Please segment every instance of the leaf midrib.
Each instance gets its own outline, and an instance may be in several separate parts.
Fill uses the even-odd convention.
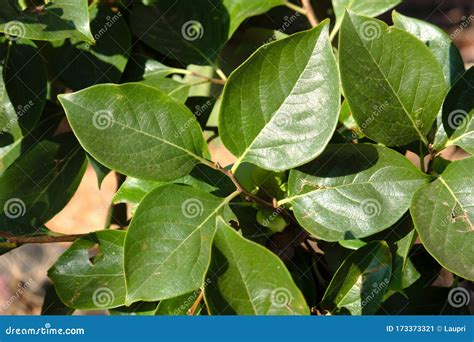
[[[404,103],[401,100],[398,94],[395,90],[385,74],[382,70],[377,62],[374,57],[364,43],[357,29],[350,18],[350,22],[355,31],[357,31],[357,36],[361,44],[373,62],[377,69],[383,77],[383,79],[388,85],[391,91],[392,91],[404,112],[412,124],[413,127],[416,131],[419,136],[421,141],[427,145],[428,141],[426,137],[421,133],[410,114],[406,108]]]

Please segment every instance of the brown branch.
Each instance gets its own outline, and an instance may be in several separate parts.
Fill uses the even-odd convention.
[[[204,291],[202,288],[196,300],[192,306],[188,311],[187,314],[193,316],[197,310],[203,298],[204,292]]]
[[[279,208],[274,206],[274,203],[268,202],[265,200],[246,190],[239,182],[231,171],[224,168],[218,163],[215,163],[215,167],[214,168],[222,173],[228,177],[233,183],[236,186],[237,190],[244,194],[247,198],[263,205],[270,208],[274,209]]]
[[[191,75],[195,77],[201,78],[207,81],[215,84],[224,85],[226,84],[226,81],[221,79],[217,79],[208,77],[195,72],[191,72]]]
[[[313,7],[311,3],[311,0],[302,0],[302,6],[306,13],[306,16],[312,27],[316,27],[319,23],[318,19],[316,17]]]
[[[0,238],[4,238],[10,243],[20,244],[35,243],[51,243],[68,242],[72,242],[89,234],[66,235],[58,236],[49,236],[45,235],[39,236],[16,236],[12,234],[5,232],[0,232]]]

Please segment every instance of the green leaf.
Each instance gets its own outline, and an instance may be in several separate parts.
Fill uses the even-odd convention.
[[[131,47],[131,34],[126,21],[122,13],[112,11],[109,6],[96,4],[90,8],[89,12],[91,21],[90,24],[92,32],[97,42],[92,45],[88,43],[82,42],[80,38],[73,38],[66,40],[60,44],[56,43],[48,56],[49,60],[54,60],[51,66],[55,73],[57,78],[61,80],[67,86],[75,90],[79,90],[96,84],[105,83],[115,83],[119,82],[128,60]]]
[[[61,300],[58,296],[54,287],[54,285],[50,285],[47,289],[46,292],[41,310],[41,315],[71,315],[75,310],[66,306]]]
[[[133,33],[142,41],[157,51],[166,56],[186,64],[213,64],[218,55],[220,49],[228,36],[229,16],[221,0],[196,0],[189,2],[169,0],[158,0],[149,6],[138,4],[133,7],[130,20]]]
[[[421,240],[428,251],[443,267],[460,276],[470,280],[474,280],[474,205],[474,179],[471,174],[474,169],[474,157],[451,163],[437,180],[423,187],[415,194],[410,211]]]
[[[89,164],[93,169],[96,175],[98,183],[98,187],[100,190],[103,181],[107,175],[112,171],[98,162],[92,157],[88,154],[87,157]]]
[[[45,6],[31,6],[23,10],[19,8],[14,0],[10,0],[4,2],[0,9],[0,32],[4,32],[11,39],[26,38],[36,40],[43,40],[50,41],[73,37],[92,43],[94,43],[94,39],[91,33],[89,25],[88,6],[88,0],[59,0],[49,1]]]
[[[198,162],[207,162],[201,157],[205,144],[201,130],[194,116],[184,105],[177,102],[161,91],[141,84],[125,84],[123,85],[97,85],[78,92],[59,96],[59,100],[65,109],[70,125],[84,148],[100,163],[123,174],[142,179],[167,181],[187,175]]]
[[[474,68],[471,67],[455,84],[448,94],[443,105],[442,118],[442,126],[438,132],[435,140],[434,147],[440,149],[444,146],[456,145],[462,148],[469,153],[474,154]]]
[[[231,314],[246,315],[282,315],[309,314],[309,309],[302,294],[292,279],[290,274],[281,260],[275,255],[263,247],[242,237],[222,220],[222,218],[218,218],[217,223],[218,227],[213,244],[211,265],[208,273],[209,281],[204,293],[210,313],[216,315],[227,315]]]
[[[140,82],[163,91],[180,102],[185,102],[190,92],[191,85],[184,83],[182,79],[176,76],[172,78],[168,77],[178,71],[182,73],[182,70],[169,67],[157,61],[141,55],[132,55],[127,66],[122,79],[122,83],[129,82]]]
[[[127,287],[127,305],[140,300],[153,301],[171,298],[188,293],[203,285],[205,274],[209,265],[212,240],[215,232],[215,219],[218,214],[223,213],[230,216],[230,209],[227,204],[235,195],[225,198],[220,198],[189,186],[167,185],[151,192],[142,200],[130,224],[125,244],[125,268]]]
[[[0,226],[2,230],[10,232],[16,235],[34,233],[63,208],[74,194],[81,180],[87,165],[85,154],[72,135],[67,134],[53,139],[40,141],[16,160],[0,177],[0,205],[3,209],[0,213]]]
[[[164,300],[160,301],[156,310],[154,314],[157,315],[164,315],[171,316],[186,315],[198,298],[201,291],[196,290],[177,297]]]
[[[454,84],[465,71],[463,59],[459,51],[447,33],[438,27],[424,21],[406,16],[403,15],[394,11],[392,15],[394,26],[404,30],[410,33],[426,44],[435,56],[442,67],[444,74],[447,86]]]
[[[123,306],[111,309],[109,309],[109,313],[114,316],[147,316],[154,315],[157,308],[157,302],[138,302],[128,306]]]
[[[234,164],[234,170],[243,160],[269,170],[282,171],[303,164],[320,154],[330,140],[337,123],[340,102],[338,72],[331,45],[328,39],[328,26],[326,22],[311,30],[302,32],[260,48],[240,67],[232,73],[225,87],[219,120],[220,135],[225,146],[240,159]]]
[[[349,240],[369,236],[387,228],[396,222],[407,210],[414,192],[424,184],[428,182],[429,178],[418,170],[413,164],[400,154],[385,147],[368,144],[353,145],[349,144],[328,145],[324,153],[312,162],[298,169],[291,170],[289,178],[289,197],[279,203],[291,202],[297,220],[310,234],[327,241]]]
[[[72,308],[87,310],[97,310],[116,307],[124,304],[125,294],[125,280],[123,270],[123,245],[126,233],[122,231],[104,230],[92,234],[73,243],[48,271],[48,275],[53,282],[58,295],[63,303]],[[90,258],[90,252],[98,252],[95,256]]]
[[[16,137],[29,133],[38,121],[43,110],[46,100],[46,89],[47,83],[46,76],[46,72],[43,61],[35,44],[28,40],[22,39],[10,44],[6,43],[1,47],[3,58],[3,77],[1,81],[2,110],[0,112],[0,131],[8,132]]]
[[[370,17],[375,17],[387,11],[396,6],[402,2],[402,0],[380,0],[376,1],[370,0],[332,0],[333,7],[336,18],[335,28],[333,29],[335,33],[340,28],[344,15],[345,9],[350,10],[359,14]]]
[[[420,41],[410,34],[397,28],[389,27],[383,22],[348,12],[342,24],[340,38],[340,67],[343,90],[357,124],[369,138],[386,145],[403,145],[419,140],[428,143],[426,136],[435,120],[441,106],[446,89],[442,68],[430,50]]]
[[[385,242],[373,242],[352,253],[343,263],[334,276],[325,293],[322,304],[323,308],[330,311],[333,314],[344,314],[361,315],[374,314],[379,308],[382,302],[384,295],[388,288],[391,275],[392,263],[390,250],[388,246]]]
[[[274,7],[286,4],[284,0],[262,0],[258,1],[252,0],[224,0],[223,3],[228,12],[230,19],[229,36],[231,36],[242,22],[244,22],[247,18],[265,13]]]

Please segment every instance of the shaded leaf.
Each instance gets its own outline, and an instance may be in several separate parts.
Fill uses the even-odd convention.
[[[4,2],[0,9],[0,32],[3,32],[14,39],[17,37],[39,40],[58,40],[71,37],[75,37],[79,39],[93,43],[94,39],[91,33],[89,25],[88,4],[88,0],[57,0],[51,1],[35,10],[33,5],[22,10],[14,0],[10,0]]]
[[[4,208],[0,213],[0,225],[4,231],[8,231],[17,235],[33,233],[62,209],[74,194],[81,180],[87,165],[85,154],[71,134],[39,142],[28,151],[17,159],[0,177],[0,208]]]
[[[136,4],[133,8],[130,20],[133,33],[142,41],[165,56],[179,61],[185,64],[197,64],[201,65],[212,64],[217,57],[220,49],[228,37],[229,21],[229,15],[221,0],[195,0],[191,2],[168,0],[157,0],[151,5]]]
[[[379,308],[382,302],[384,294],[387,291],[391,275],[392,262],[390,249],[385,242],[373,242],[352,253],[344,262],[338,270],[328,287],[324,296],[322,306],[334,314],[342,314],[349,313],[354,315],[369,314],[374,314]]]
[[[245,315],[270,315],[309,314],[309,309],[302,294],[293,281],[290,274],[281,260],[276,256],[263,247],[242,237],[223,221],[222,218],[218,218],[218,227],[213,244],[211,265],[208,273],[209,283],[205,290],[205,296],[207,305],[211,314],[218,315],[234,314]]]

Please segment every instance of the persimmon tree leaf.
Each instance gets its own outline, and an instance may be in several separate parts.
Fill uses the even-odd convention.
[[[334,314],[347,314],[349,313],[354,315],[373,314],[378,310],[383,300],[384,295],[388,288],[391,276],[392,260],[390,249],[386,242],[372,242],[362,247],[350,255],[343,263],[337,271],[327,289],[323,298],[322,307]]]
[[[78,92],[59,96],[59,100],[65,109],[70,125],[84,148],[101,164],[127,175],[141,179],[166,181],[176,179],[189,173],[196,164],[203,161],[202,155],[205,144],[201,129],[193,114],[184,105],[177,102],[164,93],[154,88],[139,84],[130,84],[120,85],[97,85]]]
[[[291,170],[288,183],[289,197],[280,202],[285,203],[291,202],[297,220],[310,234],[327,241],[349,240],[369,236],[388,228],[403,216],[409,207],[411,199],[416,190],[429,181],[429,177],[420,172],[413,164],[400,154],[386,147],[368,144],[335,144],[329,146],[317,159],[297,169]]]
[[[361,15],[371,17],[375,17],[387,11],[396,6],[402,2],[402,0],[379,0],[375,1],[371,0],[332,0],[332,3],[336,19],[334,31],[335,33],[340,28],[344,15],[345,9],[350,10]]]
[[[0,31],[13,38],[19,37],[28,39],[52,41],[72,37],[93,43],[94,39],[89,27],[88,0],[53,0],[42,6],[35,6],[34,4],[22,10],[16,3],[16,1],[5,1],[3,5],[0,9]]]
[[[434,145],[434,149],[441,149],[446,146],[456,145],[462,148],[469,153],[474,154],[474,68],[471,67],[455,84],[449,92],[444,102],[442,112],[442,124],[439,128],[436,135]]]
[[[338,70],[328,37],[328,23],[324,22],[312,30],[301,32],[258,49],[247,61],[231,74],[224,91],[219,120],[220,135],[225,146],[239,158],[234,168],[244,161],[252,163],[265,169],[280,171],[301,165],[317,156],[328,143],[336,126],[340,104]]]
[[[71,89],[78,90],[100,83],[118,83],[127,64],[131,47],[131,34],[129,28],[122,12],[115,12],[108,6],[104,4],[94,4],[89,10],[91,31],[96,40],[95,44],[86,43],[75,37],[58,43],[53,42],[53,48],[49,50],[49,57],[55,61],[50,65],[58,78]]]
[[[205,289],[205,297],[210,313],[214,315],[236,314],[241,315],[304,315],[309,314],[309,309],[302,294],[294,282],[284,264],[277,256],[258,244],[244,238],[224,222],[223,218],[217,218],[217,230],[213,244],[211,265],[208,274],[208,284]]]
[[[48,271],[48,276],[52,280],[59,298],[68,306],[76,309],[91,310],[97,310],[116,307],[123,305],[125,300],[125,279],[123,269],[123,248],[126,232],[122,231],[104,230],[89,235],[76,241],[68,248]],[[91,252],[96,254],[93,258],[89,257]]]
[[[4,72],[3,77],[6,92],[3,96],[3,110],[7,112],[11,111],[15,113],[16,120],[25,135],[32,130],[38,121],[43,110],[46,99],[46,86],[47,88],[46,73],[44,63],[35,44],[29,40],[21,39],[6,47],[6,56],[4,62]],[[15,119],[7,121],[7,128],[15,125]]]
[[[47,140],[40,141],[17,159],[0,177],[0,205],[3,209],[0,213],[0,225],[4,231],[8,231],[17,235],[34,233],[63,208],[74,194],[81,180],[87,166],[86,155],[72,135],[66,135]]]
[[[389,27],[381,21],[360,16],[352,12],[347,12],[341,27],[339,60],[343,90],[357,124],[368,137],[386,145],[404,145],[419,140],[428,143],[426,136],[437,116],[445,94],[446,87],[442,68],[430,50],[420,41],[409,33],[394,27]]]
[[[189,292],[203,286],[207,269],[210,261],[211,246],[216,227],[215,218],[219,214],[231,215],[228,203],[233,197],[221,198],[207,193],[202,190],[180,185],[167,185],[150,192],[142,201],[136,211],[128,230],[125,245],[125,270],[127,286],[127,305],[140,300],[153,301],[172,298]]]
[[[394,11],[392,15],[394,26],[404,30],[416,37],[428,46],[442,67],[445,78],[446,84],[449,87],[454,84],[465,71],[463,59],[458,49],[447,33],[438,27],[430,23],[403,15]]]
[[[130,20],[132,31],[140,40],[167,57],[177,60],[185,64],[197,64],[202,65],[213,64],[217,57],[220,49],[228,37],[229,23],[229,15],[221,0],[196,0],[188,2],[169,0],[156,0],[151,5],[137,4],[133,7]]]
[[[223,2],[226,9],[230,18],[229,36],[231,36],[242,22],[244,22],[247,18],[265,13],[274,7],[286,4],[284,0],[263,0],[259,1],[249,0],[224,0]]]
[[[472,173],[474,166],[474,158],[472,157],[451,163],[437,180],[421,188],[414,196],[410,211],[416,228],[423,244],[430,254],[442,265],[453,273],[470,280],[474,280],[474,198],[474,180]]]

